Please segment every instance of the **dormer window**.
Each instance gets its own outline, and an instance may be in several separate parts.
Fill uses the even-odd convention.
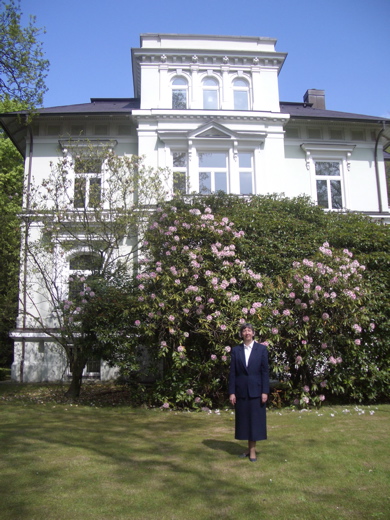
[[[234,106],[234,110],[249,110],[249,83],[245,79],[241,78],[236,78],[233,82]]]
[[[187,109],[188,87],[188,83],[185,77],[175,77],[172,82],[172,108],[180,110],[183,109]]]
[[[208,77],[203,80],[203,109],[219,109],[219,84],[216,78]]]

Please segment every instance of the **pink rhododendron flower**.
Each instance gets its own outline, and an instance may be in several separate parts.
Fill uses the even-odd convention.
[[[361,340],[360,339],[356,339],[355,338],[354,343],[359,346],[360,344],[361,346]]]
[[[272,334],[276,335],[277,333],[278,335],[278,331],[279,332],[277,328],[272,328],[271,330]]]
[[[295,362],[298,366],[302,361],[302,357],[301,356],[297,356],[295,360]]]
[[[187,389],[186,392],[188,395],[193,395],[194,393],[192,389]]]
[[[170,403],[165,402],[164,404],[163,402],[162,408],[167,409],[168,409],[170,405],[168,404]]]
[[[325,399],[325,397],[322,393],[319,397],[320,401],[324,401]]]
[[[310,391],[310,387],[307,385],[306,384],[303,388],[304,393],[305,392],[309,392]]]
[[[214,354],[211,355],[211,360],[215,361],[216,359],[217,361],[217,356]]]
[[[140,320],[135,320],[134,324],[137,326],[140,326],[141,323]]]
[[[328,320],[329,318],[329,314],[327,313],[323,313],[322,315],[322,319],[324,320]]]
[[[229,346],[225,346],[224,350],[229,353],[231,351],[231,347]]]
[[[306,323],[310,321],[310,320],[309,316],[303,316],[303,318],[302,318],[305,323],[306,321]]]

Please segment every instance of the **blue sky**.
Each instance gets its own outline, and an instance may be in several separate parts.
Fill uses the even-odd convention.
[[[326,105],[328,109],[390,118],[390,69],[388,55],[390,44],[390,0],[197,0],[191,3],[180,0],[60,0],[20,0],[25,20],[29,13],[37,17],[37,26],[46,28],[46,34],[41,37],[46,55],[52,65],[46,82],[49,89],[43,104],[48,107],[89,102],[91,97],[133,97],[130,48],[139,46],[139,34],[144,33],[170,33],[263,36],[277,39],[276,51],[289,53],[279,77],[280,99],[284,101],[301,101],[308,88],[325,89]]]

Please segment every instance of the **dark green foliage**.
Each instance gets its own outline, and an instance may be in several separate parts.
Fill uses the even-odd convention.
[[[316,367],[334,355],[344,360],[327,369],[326,399],[339,398],[358,401],[388,399],[390,350],[389,341],[389,323],[390,309],[386,299],[390,288],[389,272],[390,258],[390,228],[374,222],[362,215],[325,212],[303,197],[288,199],[278,195],[253,197],[247,201],[241,197],[221,195],[195,198],[190,206],[181,199],[167,204],[150,220],[160,222],[146,236],[148,242],[147,249],[153,263],[145,272],[153,271],[159,260],[164,270],[153,283],[138,294],[143,298],[155,292],[157,301],[165,305],[161,320],[146,319],[142,337],[156,355],[164,358],[164,377],[159,382],[155,394],[175,404],[190,402],[186,389],[196,391],[203,401],[220,402],[226,383],[226,365],[210,367],[210,354],[215,353],[218,358],[224,354],[224,345],[235,345],[235,328],[243,305],[255,301],[270,302],[288,298],[288,283],[295,272],[292,266],[293,262],[316,258],[319,247],[326,241],[332,249],[348,250],[348,254],[339,252],[347,258],[351,253],[358,266],[365,265],[361,294],[356,301],[338,297],[331,305],[323,301],[324,309],[311,310],[311,322],[322,326],[322,312],[329,311],[334,321],[326,328],[329,344],[326,351],[321,350],[321,337],[325,332],[316,333],[316,326],[290,326],[265,312],[266,305],[252,319],[265,319],[261,324],[262,336],[268,339],[267,332],[271,326],[280,326],[280,333],[270,341],[278,351],[278,365],[273,367],[283,381],[283,365],[288,366],[288,397],[307,397],[301,388],[307,385],[315,393],[320,391],[320,378],[314,376]],[[233,290],[241,296],[240,309],[220,298],[212,305],[205,305],[203,312],[211,315],[220,307],[227,326],[226,335],[211,326],[204,316],[194,313],[184,321],[180,315],[180,309],[191,307],[188,297],[177,287],[168,267],[174,265],[183,283],[191,283],[192,270],[185,274],[190,261],[174,253],[166,253],[173,242],[169,229],[175,227],[179,242],[201,254],[201,263],[222,276],[222,272],[207,251],[216,238],[207,226],[198,232],[194,226],[189,232],[182,229],[182,222],[188,222],[188,208],[204,210],[209,206],[217,223],[228,216],[235,231],[243,230],[245,235],[235,242],[236,258],[245,261],[247,268],[263,275],[264,285],[263,297],[256,291],[244,302],[248,287],[246,282],[239,288],[240,282]],[[130,318],[144,320],[148,311],[155,310],[151,301],[140,305],[134,297]],[[179,336],[172,342],[168,333],[170,314],[180,319]],[[203,302],[213,295],[206,277],[196,279]],[[363,326],[361,334],[356,337],[351,329],[355,316]],[[294,377],[294,359],[301,354],[306,359],[307,371],[305,376],[304,362],[298,366]],[[159,346],[161,339],[173,344],[166,351]],[[180,345],[185,347],[185,357],[180,361],[177,350]],[[208,386],[207,379],[214,369],[215,375],[212,388]],[[181,336],[186,330],[191,335],[189,340]],[[317,283],[333,284],[319,277]],[[340,293],[345,289],[338,284],[337,289]],[[307,340],[304,348],[301,343],[303,339]]]
[[[12,361],[12,343],[8,336],[9,332],[15,325],[17,309],[19,264],[20,244],[20,236],[18,214],[21,210],[23,186],[23,160],[10,140],[6,138],[4,134],[0,132],[0,256],[0,365],[9,366]],[[15,110],[21,107],[19,103],[0,103],[0,110]]]

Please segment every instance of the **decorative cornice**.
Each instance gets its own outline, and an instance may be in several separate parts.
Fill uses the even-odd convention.
[[[234,69],[238,67],[249,70],[254,67],[265,68],[273,68],[280,69],[285,59],[285,54],[279,53],[232,53],[226,54],[226,51],[220,51],[216,50],[211,52],[201,51],[197,52],[189,51],[182,51],[178,50],[174,51],[164,49],[164,52],[148,49],[140,49],[133,58],[138,66],[151,66],[166,65],[170,68],[175,68],[179,65],[182,67],[189,68],[195,64],[201,68],[228,67]]]
[[[247,111],[226,111],[220,110],[216,111],[192,110],[175,111],[162,109],[140,110],[133,110],[132,117],[135,121],[151,120],[186,120],[190,122],[194,120],[199,120],[207,122],[215,120],[222,121],[246,121],[261,122],[271,124],[284,125],[289,119],[288,115],[280,113],[266,113]]]

